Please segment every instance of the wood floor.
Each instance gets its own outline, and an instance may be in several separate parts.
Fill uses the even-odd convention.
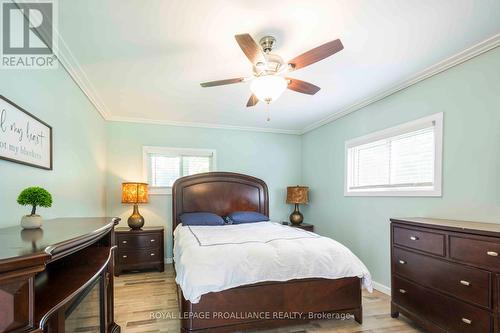
[[[179,332],[179,320],[174,318],[179,314],[173,268],[171,265],[167,265],[164,273],[156,272],[125,274],[115,279],[115,319],[125,333]],[[274,333],[334,332],[341,333],[426,333],[412,324],[402,316],[398,319],[392,319],[389,314],[390,308],[390,297],[379,292],[375,291],[371,294],[364,291],[363,298],[364,324],[360,325],[353,320],[328,320],[312,322],[308,324],[259,332]]]

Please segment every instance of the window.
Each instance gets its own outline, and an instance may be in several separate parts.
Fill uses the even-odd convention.
[[[442,132],[443,114],[440,113],[365,136],[347,141],[346,150],[345,196],[441,196]]]
[[[148,182],[150,190],[150,194],[170,194],[173,183],[180,177],[207,172],[215,170],[215,165],[216,159],[215,154],[215,150],[199,149],[186,149],[158,147],[143,147],[143,163],[144,177]]]

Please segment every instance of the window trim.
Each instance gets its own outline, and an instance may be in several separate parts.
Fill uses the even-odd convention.
[[[210,172],[217,170],[217,165],[216,150],[214,149],[181,148],[173,147],[151,146],[143,146],[143,165],[142,167],[143,181],[149,182],[148,155],[153,154],[158,154],[175,157],[184,155],[190,156],[188,155],[197,156],[212,156]],[[149,185],[149,195],[172,195],[172,187],[157,187]]]
[[[344,196],[364,196],[368,197],[375,196],[398,197],[402,196],[409,197],[442,197],[442,169],[443,147],[443,113],[441,112],[379,131],[356,138],[345,141],[344,186]],[[361,190],[352,191],[348,187],[349,182],[348,179],[349,162],[348,153],[349,148],[367,143],[385,139],[420,129],[434,121],[435,131],[435,145],[434,168],[434,187],[432,190],[426,189],[398,189],[376,190],[365,191]]]

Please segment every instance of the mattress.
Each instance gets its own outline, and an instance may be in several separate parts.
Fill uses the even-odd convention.
[[[215,226],[177,226],[174,232],[174,259],[176,271],[176,282],[181,287],[184,297],[192,303],[198,303],[203,294],[221,291],[244,285],[274,281],[286,281],[294,279],[315,278],[337,279],[347,277],[358,277],[362,279],[362,285],[371,292],[372,288],[371,276],[365,265],[347,247],[332,239],[298,228],[294,228],[274,222],[259,222],[246,224]]]

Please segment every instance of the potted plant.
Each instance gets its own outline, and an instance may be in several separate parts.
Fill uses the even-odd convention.
[[[52,203],[52,196],[48,191],[43,188],[39,187],[30,187],[23,190],[19,195],[17,199],[18,204],[26,206],[27,205],[32,206],[31,214],[23,216],[21,222],[21,226],[26,229],[40,228],[42,224],[42,217],[36,214],[36,207],[51,207]]]

